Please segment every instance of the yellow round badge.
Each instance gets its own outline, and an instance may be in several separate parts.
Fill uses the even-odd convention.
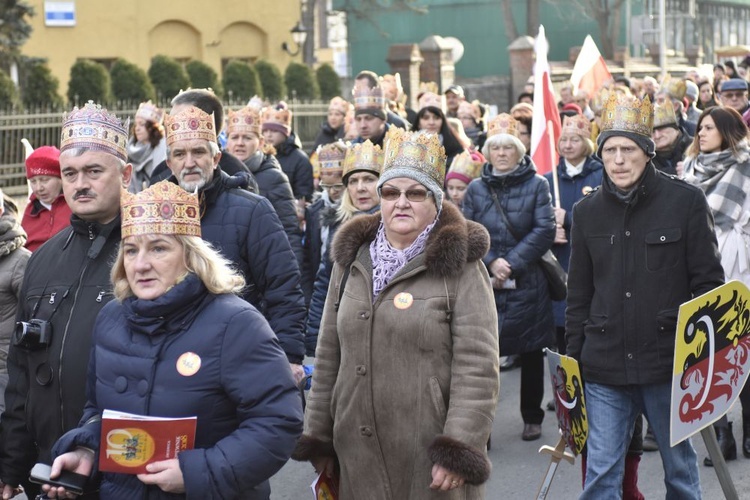
[[[591,186],[584,186],[582,189],[582,193],[584,196],[588,195],[592,190],[593,192],[593,187]]]
[[[394,306],[398,309],[402,310],[407,309],[411,307],[413,303],[413,297],[410,293],[402,292],[394,297]]]
[[[201,358],[197,354],[190,352],[186,352],[179,357],[176,364],[177,371],[184,376],[191,376],[197,373],[201,366]]]

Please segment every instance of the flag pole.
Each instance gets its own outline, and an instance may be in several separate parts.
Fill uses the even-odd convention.
[[[553,182],[553,190],[555,201],[555,208],[561,208],[560,200],[559,183],[557,168],[557,165],[554,160],[554,151],[556,151],[556,146],[554,143],[554,131],[552,121],[548,119],[547,124],[547,134],[549,138],[550,148],[550,154],[551,170]]]

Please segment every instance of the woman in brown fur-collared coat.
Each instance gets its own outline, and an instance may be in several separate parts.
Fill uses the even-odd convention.
[[[334,267],[320,330],[312,388],[307,403],[304,432],[292,458],[311,461],[318,472],[339,470],[340,500],[482,499],[491,468],[486,450],[498,397],[498,337],[496,311],[488,274],[481,259],[489,248],[488,234],[479,224],[468,222],[450,202],[442,203],[442,181],[434,171],[387,160],[379,184],[382,212],[353,219],[340,228],[331,247]]]

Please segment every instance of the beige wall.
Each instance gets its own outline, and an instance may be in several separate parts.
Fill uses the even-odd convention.
[[[37,12],[31,21],[34,31],[22,50],[25,55],[46,58],[53,73],[60,81],[60,92],[64,95],[68,86],[70,67],[79,58],[105,59],[121,57],[147,70],[154,55],[162,54],[174,57],[201,60],[210,65],[221,75],[221,60],[228,58],[265,58],[276,64],[282,70],[293,59],[280,48],[283,42],[293,45],[289,31],[299,19],[299,0],[124,0],[120,1],[98,0],[76,0],[76,27],[46,27],[44,23],[44,0],[28,0]]]

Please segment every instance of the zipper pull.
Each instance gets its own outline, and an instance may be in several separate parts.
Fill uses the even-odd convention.
[[[100,291],[98,294],[97,299],[96,297],[96,302],[101,303],[102,301],[103,296],[105,295],[105,291]]]
[[[55,302],[55,300],[56,292],[54,293],[52,293],[49,300],[49,304],[54,304]]]

